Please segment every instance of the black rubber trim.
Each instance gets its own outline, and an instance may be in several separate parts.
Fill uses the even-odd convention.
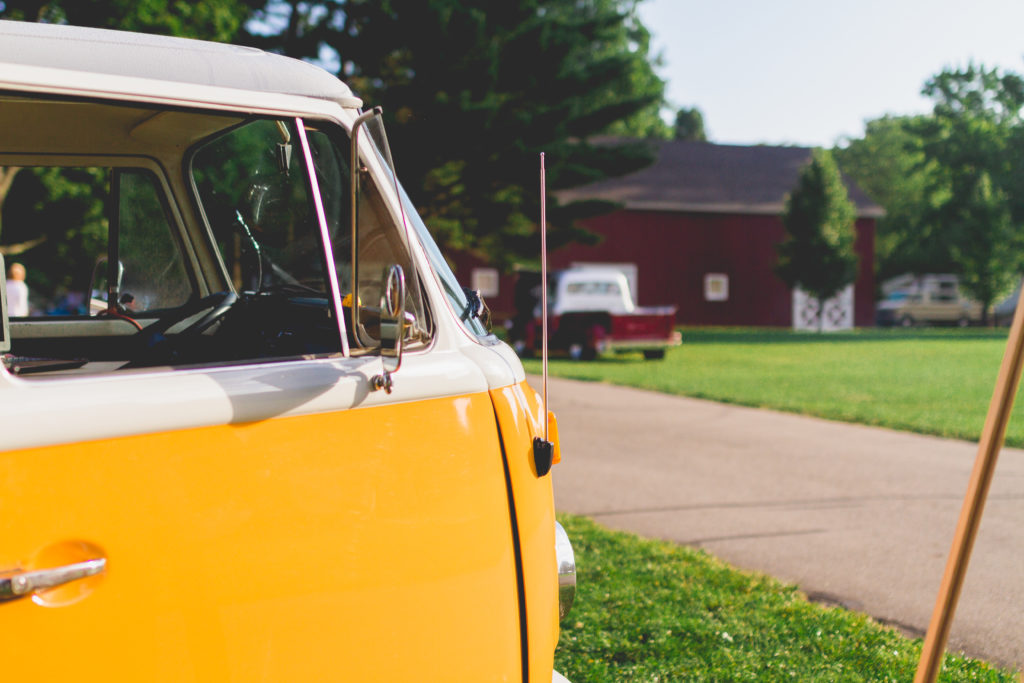
[[[544,440],[540,437],[535,437],[533,441],[533,455],[536,472],[538,478],[547,475],[551,468],[553,463],[554,446],[552,442]]]
[[[521,548],[514,494],[512,485],[507,453],[497,411],[495,409],[494,416],[501,454],[506,486],[509,509],[517,579],[517,588],[520,622],[521,656],[522,679],[524,683],[529,683],[529,644],[527,618],[525,583]]]

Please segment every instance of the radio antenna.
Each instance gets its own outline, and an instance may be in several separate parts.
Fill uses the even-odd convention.
[[[554,446],[549,433],[548,384],[548,309],[547,300],[548,296],[547,275],[546,214],[545,153],[540,152],[540,225],[541,247],[541,329],[542,343],[541,347],[542,361],[542,419],[544,423],[544,437],[535,437],[533,444],[535,466],[538,476],[544,476],[552,467],[554,456]]]
[[[541,219],[540,223],[541,241],[541,299],[542,333],[542,386],[544,417],[544,440],[549,441],[547,413],[549,409],[548,402],[548,290],[547,277],[548,273],[546,228],[546,189],[545,166],[545,154],[540,152],[540,205]]]

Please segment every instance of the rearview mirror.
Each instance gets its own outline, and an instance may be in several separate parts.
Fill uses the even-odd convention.
[[[107,257],[100,257],[97,261],[91,278],[89,290],[86,298],[88,309],[88,315],[95,316],[100,314],[112,307],[118,309],[123,302],[119,301],[121,286],[124,274],[124,265],[119,260],[116,264],[116,277],[111,281],[111,268]]]

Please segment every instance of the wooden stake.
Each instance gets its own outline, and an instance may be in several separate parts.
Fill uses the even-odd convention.
[[[914,683],[934,683],[940,670],[952,622],[998,458],[1003,442],[1021,375],[1022,363],[1024,359],[1024,289],[1022,289],[1017,305],[1005,352],[979,445],[978,451],[940,589],[926,636]]]

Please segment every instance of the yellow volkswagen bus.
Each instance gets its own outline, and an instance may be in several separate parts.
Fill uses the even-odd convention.
[[[537,446],[550,418],[513,352],[489,333],[479,318],[479,302],[460,288],[397,179],[378,110],[366,109],[344,84],[316,66],[244,47],[76,27],[0,22],[0,251],[26,275],[29,310],[10,311],[0,295],[0,625],[5,679],[59,681],[551,681],[559,618],[571,601],[575,575],[570,548],[554,518],[550,467],[558,448]]]

